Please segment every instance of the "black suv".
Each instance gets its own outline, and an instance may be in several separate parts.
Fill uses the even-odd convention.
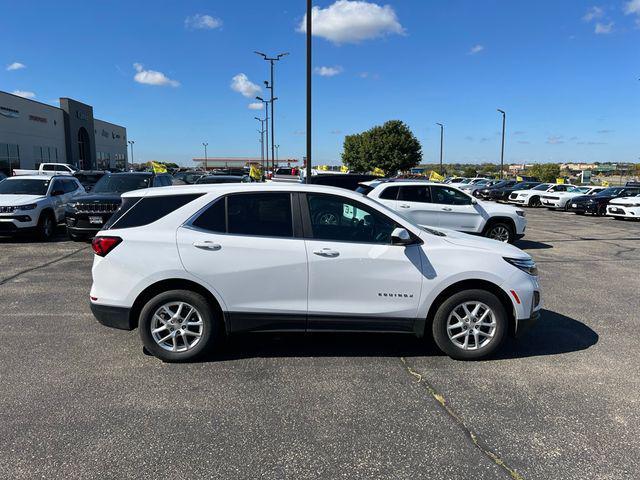
[[[507,201],[511,193],[518,190],[528,190],[533,188],[541,184],[541,182],[535,181],[523,181],[507,187],[495,188],[490,189],[487,194],[484,198],[491,200],[498,201]]]
[[[82,241],[98,232],[120,206],[121,202],[121,194],[129,191],[153,187],[172,186],[172,177],[168,174],[156,174],[149,172],[124,172],[122,173],[107,173],[97,182],[90,193],[75,198],[73,202],[67,204],[65,214],[67,231],[70,238],[75,241]]]
[[[473,192],[473,196],[478,197],[476,198],[486,199],[490,198],[490,194],[492,190],[505,189],[512,187],[518,183],[516,180],[503,180],[492,184],[486,187],[477,189]]]
[[[634,196],[640,194],[640,187],[632,187],[627,186],[623,187],[609,187],[595,194],[575,197],[570,200],[566,210],[579,214],[591,213],[600,216],[606,215],[606,208],[610,200],[620,197],[625,197]]]

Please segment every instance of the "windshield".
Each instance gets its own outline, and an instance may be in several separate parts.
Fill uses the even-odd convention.
[[[42,196],[46,195],[50,183],[50,179],[43,180],[37,179],[8,179],[0,183],[0,194],[14,194],[35,195]]]
[[[550,184],[542,184],[533,188],[532,190],[539,190],[537,191],[543,190],[547,190],[550,186]]]
[[[621,189],[623,188],[607,188],[603,190],[594,195],[596,196],[614,196],[623,190]]]
[[[105,175],[97,182],[93,190],[94,193],[119,193],[119,194],[138,189],[148,188],[152,177],[149,175],[138,175],[115,174],[111,175]]]
[[[575,192],[586,193],[590,193],[588,192],[592,189],[589,187],[576,187],[568,191]]]

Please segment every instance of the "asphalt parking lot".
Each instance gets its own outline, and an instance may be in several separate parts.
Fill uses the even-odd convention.
[[[640,362],[638,353],[640,292],[640,223],[528,209],[529,227],[519,246],[533,255],[539,265],[546,311],[541,321],[520,340],[510,342],[496,358],[480,362],[457,362],[437,353],[432,345],[407,337],[388,335],[253,335],[230,340],[222,353],[195,364],[166,364],[143,354],[137,332],[111,330],[95,322],[88,309],[92,252],[87,244],[68,242],[62,233],[49,245],[22,239],[0,241],[0,316],[3,332],[0,354],[0,478],[49,478],[350,478],[415,478],[615,479],[640,477]]]

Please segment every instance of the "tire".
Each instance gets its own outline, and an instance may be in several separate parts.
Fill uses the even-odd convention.
[[[434,317],[432,331],[434,340],[439,349],[453,359],[462,360],[476,360],[486,357],[495,351],[502,343],[508,328],[508,321],[506,312],[500,300],[493,294],[485,290],[473,289],[456,293],[444,301],[438,308]],[[470,328],[471,323],[465,323],[468,316],[464,315],[464,305],[473,313],[475,309],[473,305],[482,304],[476,315],[481,316],[489,309],[491,313],[487,314],[493,318],[489,321],[485,318],[481,325],[477,327],[478,334],[473,335],[474,328]],[[458,323],[463,326],[447,328]],[[463,334],[454,339],[450,338],[461,333]],[[467,348],[464,348],[465,337],[467,342]],[[483,325],[490,322],[493,326]],[[474,345],[477,337],[478,344]]]
[[[37,230],[37,234],[40,239],[44,241],[50,241],[55,234],[56,227],[56,223],[54,215],[48,211],[44,211],[40,216],[38,223]]]
[[[219,327],[221,321],[203,296],[195,292],[187,290],[171,290],[157,295],[149,300],[142,309],[139,318],[139,334],[144,347],[154,356],[166,362],[182,362],[195,360],[208,350],[221,331]],[[181,304],[183,304],[181,316],[175,317]],[[169,324],[169,322],[182,319],[181,323]],[[165,327],[154,334],[151,330]],[[188,307],[192,307],[192,311],[184,310]],[[185,335],[185,330],[193,333]],[[191,344],[188,348],[184,349],[187,344]],[[155,318],[158,312],[161,316]],[[170,318],[169,313],[175,316]]]
[[[529,201],[529,202],[528,206],[536,208],[541,206],[540,196],[533,196]]]
[[[486,227],[484,232],[484,236],[505,243],[512,243],[515,239],[515,233],[513,227],[509,223],[498,221],[490,224]]]

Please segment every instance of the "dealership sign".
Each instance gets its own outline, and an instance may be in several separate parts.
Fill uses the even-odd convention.
[[[0,115],[6,118],[18,118],[19,116],[19,111],[8,107],[0,106]]]

